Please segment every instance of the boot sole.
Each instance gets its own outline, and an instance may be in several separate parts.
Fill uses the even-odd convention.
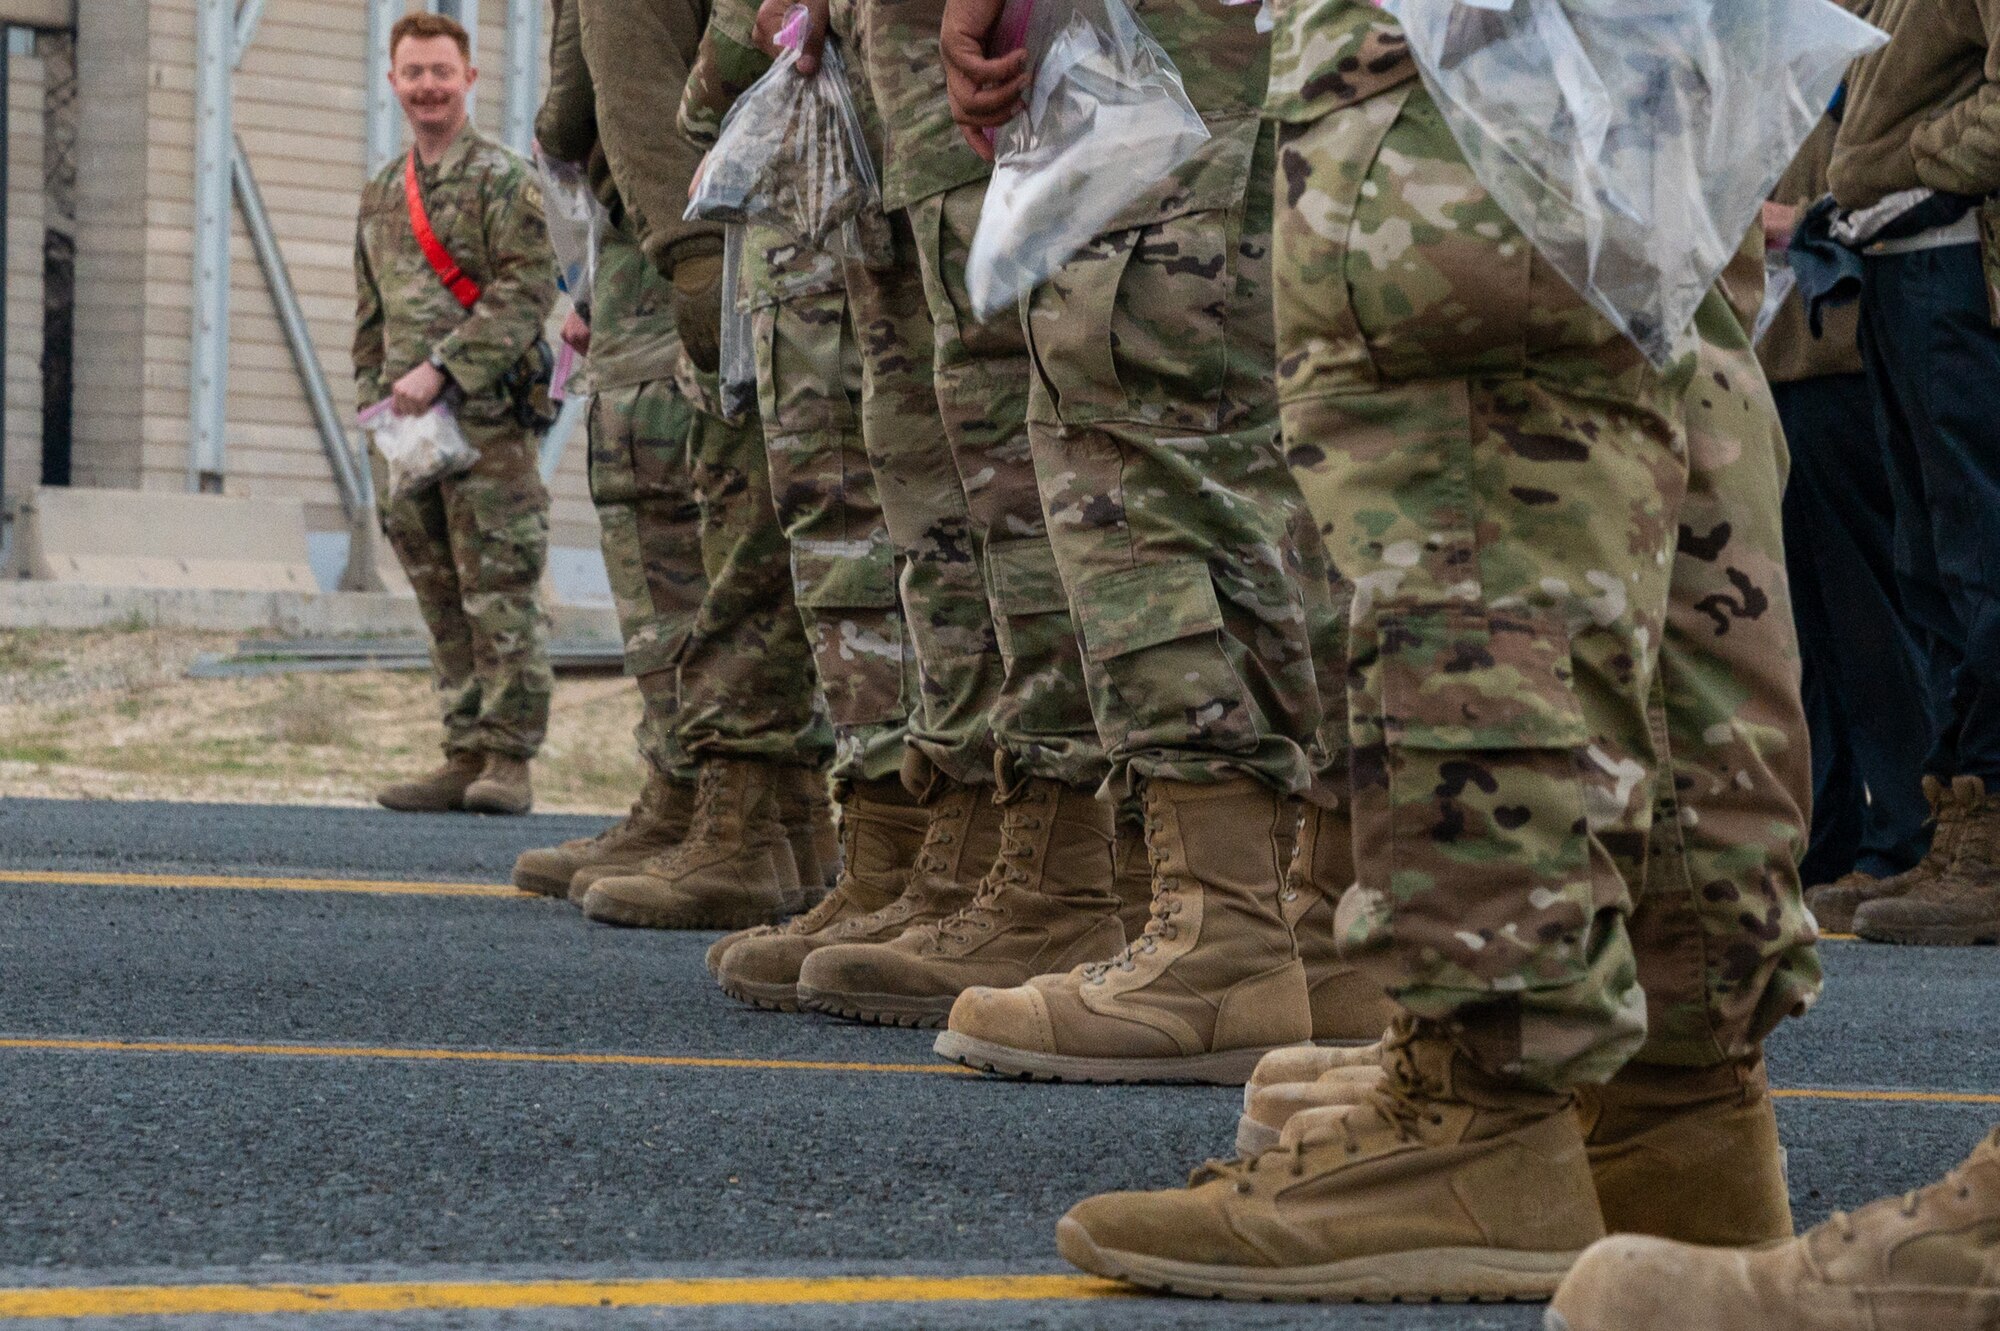
[[[864,1024],[919,1029],[941,1029],[945,1027],[956,996],[941,998],[918,998],[906,996],[819,991],[800,984],[797,988],[798,1003],[806,1010]]]
[[[475,800],[468,798],[463,805],[464,812],[493,816],[523,816],[530,812],[533,804],[521,805],[490,800]]]
[[[1883,943],[1919,946],[1982,946],[2000,943],[2000,920],[1980,927],[1940,925],[1930,926],[1856,926],[1859,936],[1867,941]]]
[[[705,912],[664,910],[612,900],[592,902],[587,894],[582,904],[586,918],[602,923],[621,927],[685,931],[723,930],[730,931],[775,923],[779,917],[770,911]]]
[[[1099,1247],[1080,1223],[1066,1216],[1057,1225],[1057,1247],[1062,1257],[1082,1270],[1156,1291],[1198,1297],[1270,1302],[1420,1303],[1541,1302],[1550,1298],[1581,1252],[1546,1253],[1474,1248],[1442,1248],[1379,1255],[1308,1267],[1264,1268],[1209,1265]]]
[[[718,978],[718,986],[724,994],[737,1001],[762,1010],[796,1014],[800,1009],[797,986],[792,984],[759,983],[743,981],[731,981]]]
[[[1236,1137],[1236,1153],[1239,1158],[1248,1159],[1276,1148],[1280,1141],[1282,1131],[1245,1114],[1240,1116]]]
[[[570,884],[568,879],[545,878],[532,874],[524,874],[517,871],[512,876],[512,884],[521,891],[564,901],[568,898]]]
[[[991,1074],[1032,1081],[1108,1084],[1187,1084],[1241,1086],[1247,1083],[1260,1059],[1282,1045],[1235,1050],[1178,1058],[1096,1058],[1042,1053],[1006,1047],[947,1030],[935,1041],[934,1050],[939,1056]]]

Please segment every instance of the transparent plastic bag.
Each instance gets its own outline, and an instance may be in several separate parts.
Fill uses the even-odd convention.
[[[732,223],[725,226],[725,244],[722,283],[723,302],[720,345],[720,381],[725,415],[732,419],[745,415],[757,406],[757,387],[753,317],[741,288],[743,251],[746,240],[746,226]]]
[[[845,253],[851,234],[847,225],[865,212],[882,208],[879,181],[865,138],[837,41],[828,37],[817,74],[803,77],[794,70],[808,21],[806,9],[795,6],[778,38],[785,49],[769,71],[738,99],[724,119],[691,198],[685,218],[769,225],[813,248]]]
[[[465,473],[479,460],[477,450],[467,441],[450,406],[442,400],[420,416],[399,416],[394,410],[392,400],[385,400],[359,414],[358,425],[371,434],[375,446],[382,454],[388,466],[391,500],[399,500],[415,496],[444,479]]]
[[[1382,0],[1403,25],[1422,75],[1476,176],[1549,263],[1660,367],[1683,350],[1697,307],[1736,251],[1766,196],[1821,117],[1852,59],[1886,42],[1886,35],[1827,0]]]
[[[1784,251],[1772,250],[1765,254],[1765,298],[1752,331],[1752,345],[1761,344],[1798,287],[1797,277]]]
[[[545,218],[551,245],[558,261],[558,284],[574,303],[588,304],[593,284],[598,248],[608,216],[591,188],[583,166],[550,159],[537,144],[533,156],[543,184]]]
[[[983,320],[997,316],[1055,273],[1133,202],[1193,156],[1210,135],[1171,60],[1123,0],[1010,0],[999,23],[996,51],[1025,45],[1035,72],[1024,110],[997,131],[995,166],[968,259],[967,283],[975,314]]]

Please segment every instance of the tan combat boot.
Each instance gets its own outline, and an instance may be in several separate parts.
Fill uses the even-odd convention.
[[[672,781],[649,769],[646,785],[625,820],[595,836],[570,840],[551,848],[529,850],[517,858],[512,881],[523,890],[557,898],[568,898],[575,875],[587,869],[620,870],[635,867],[645,860],[671,849],[685,836],[693,807],[692,786]]]
[[[816,768],[786,767],[779,789],[779,816],[785,827],[798,868],[804,897],[800,904],[801,910],[817,903],[839,878],[841,847],[833,816],[827,777]]]
[[[1789,1238],[1793,1232],[1784,1160],[1762,1055],[1704,1070],[1629,1064],[1607,1085],[1578,1088],[1576,1106],[1607,1231],[1650,1235],[1711,1246],[1751,1245]]]
[[[518,816],[527,814],[532,809],[533,799],[529,760],[489,752],[478,779],[465,789],[463,804],[466,811],[489,815]]]
[[[1938,946],[1963,946],[2000,943],[2000,795],[1988,795],[1979,777],[1959,777],[1953,782],[1964,812],[1949,865],[1939,873],[1892,896],[1879,895],[1863,903],[1854,916],[1854,929],[1862,938],[1877,942]]]
[[[847,947],[892,942],[910,931],[941,922],[968,905],[1001,852],[1001,816],[989,787],[963,785],[935,773],[920,786],[928,818],[924,841],[903,893],[889,904],[869,914],[839,922],[814,937],[814,950],[801,962],[796,995],[801,1008],[851,1019],[902,1025],[887,1014],[866,1015],[844,1002],[847,996],[836,987],[845,979],[841,970],[824,965],[827,954]]]
[[[448,753],[442,766],[423,777],[388,785],[377,792],[376,801],[384,807],[398,812],[455,812],[463,810],[466,791],[481,777],[485,764],[484,755],[476,752],[459,751]]]
[[[1904,873],[1883,879],[1853,872],[1832,883],[1813,887],[1804,896],[1821,931],[1833,933],[1853,933],[1857,911],[1869,901],[1898,897],[1937,878],[1952,864],[1970,812],[1984,800],[1983,784],[1975,778],[1960,778],[1948,786],[1934,777],[1923,777],[1924,792],[1933,810],[1933,835],[1930,850],[1919,864]]]
[[[959,993],[975,985],[1007,986],[1116,955],[1125,943],[1113,883],[1114,810],[1087,792],[1050,779],[1013,778],[1003,767],[1000,783],[1000,842],[998,855],[969,903],[943,920],[914,927],[892,941],[828,946],[811,958],[808,1001],[814,1008],[870,1023],[929,1028],[943,1026]]]
[[[1117,957],[1007,989],[973,988],[960,995],[935,1049],[943,1057],[996,1073],[1033,1079],[1100,1082],[1190,1082],[1241,1085],[1269,1050],[1309,1039],[1311,1023],[1304,971],[1280,911],[1288,851],[1297,816],[1296,804],[1247,777],[1214,785],[1154,780],[1146,789],[1147,837],[1154,869],[1154,908],[1145,932]]]
[[[1385,1047],[1384,1076],[1359,1104],[1309,1110],[1288,1122],[1276,1151],[1198,1169],[1185,1190],[1095,1196],[1072,1209],[1058,1225],[1058,1249],[1067,1260],[1095,1274],[1162,1291],[1233,1299],[1458,1301],[1547,1298],[1582,1251],[1603,1235],[1583,1140],[1568,1097],[1492,1077],[1471,1065],[1436,1027],[1404,1019]]]
[[[1385,993],[1354,966],[1340,959],[1335,916],[1338,901],[1356,881],[1351,825],[1346,814],[1308,803],[1303,810],[1297,845],[1282,900],[1282,914],[1293,932],[1308,981],[1313,1040],[1359,1044],[1376,1042],[1398,1009]]]
[[[1244,1111],[1239,1117],[1235,1148],[1238,1157],[1248,1159],[1278,1147],[1284,1126],[1299,1113],[1314,1109],[1357,1104],[1379,1084],[1382,1073],[1379,1065],[1330,1068],[1314,1079],[1277,1082],[1258,1086],[1246,1085]],[[1381,1047],[1369,1046],[1379,1055]]]
[[[662,929],[735,929],[776,922],[797,898],[799,884],[790,846],[777,816],[778,769],[773,764],[751,760],[707,759],[700,764],[694,808],[687,836],[672,850],[644,862],[628,876],[599,877],[591,884],[580,903],[587,918],[613,924]]]
[[[1851,1214],[1839,1213],[1805,1235],[1779,1244],[1749,1249],[1708,1248],[1639,1236],[1614,1236],[1589,1249],[1564,1281],[1546,1317],[1548,1331],[1912,1331],[1989,1331],[2000,1324],[2000,1262],[1994,1257],[2000,1228],[2000,1132],[1994,1133],[1942,1181],[1904,1196],[1876,1201]]]
[[[930,820],[895,779],[883,781],[851,783],[842,800],[843,872],[837,887],[809,911],[785,923],[726,936],[709,950],[707,962],[721,989],[731,997],[754,1006],[781,1011],[798,1011],[797,986],[801,964],[827,938],[840,936],[835,927],[888,906],[905,892]]]

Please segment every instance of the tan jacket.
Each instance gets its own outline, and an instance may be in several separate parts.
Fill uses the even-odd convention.
[[[1795,292],[1784,304],[1758,350],[1771,383],[1785,383],[1832,375],[1860,373],[1863,367],[1859,346],[1859,303],[1827,308],[1823,313],[1824,337],[1812,336],[1802,298]],[[1815,130],[1773,192],[1772,201],[1804,209],[1827,193],[1827,169],[1834,149],[1836,124],[1826,117]]]
[[[1921,186],[1952,193],[1983,197],[2000,189],[2000,0],[1870,0],[1857,11],[1891,35],[1889,46],[1856,62],[1849,76],[1847,105],[1829,171],[1832,192],[1845,209],[1865,208],[1896,192]]]
[[[645,255],[665,277],[681,258],[722,252],[721,227],[711,222],[682,220],[700,152],[677,132],[676,121],[683,90],[707,20],[708,0],[566,0],[577,5],[583,56],[594,85],[597,133],[619,196]]]

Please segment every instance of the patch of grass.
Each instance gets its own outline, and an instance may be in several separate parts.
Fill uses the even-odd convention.
[[[274,742],[310,747],[352,746],[353,741],[351,728],[334,699],[317,690],[293,688],[263,708],[264,732]]]
[[[69,751],[59,745],[30,743],[24,744],[0,745],[0,761],[24,762],[42,766],[67,762],[70,756]]]

